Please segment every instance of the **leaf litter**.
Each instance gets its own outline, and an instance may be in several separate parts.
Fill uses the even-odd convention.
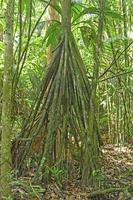
[[[89,199],[96,200],[133,200],[133,147],[121,146],[114,146],[109,144],[104,146],[102,150],[102,167],[101,169],[102,175],[100,178],[100,183],[99,188],[95,188],[88,186],[80,186],[80,171],[75,166],[75,171],[73,171],[72,176],[60,186],[61,185],[53,180],[51,183],[46,185],[43,183],[41,187],[32,185],[32,177],[21,177],[21,181],[23,181],[23,184],[17,184],[13,187],[14,199],[17,200],[74,200],[85,200]],[[28,183],[29,187],[27,187],[24,183]]]

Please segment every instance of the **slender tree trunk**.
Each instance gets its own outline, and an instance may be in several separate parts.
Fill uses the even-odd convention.
[[[92,184],[96,186],[97,186],[97,182],[92,174],[93,172],[98,170],[99,166],[98,150],[98,146],[97,127],[96,117],[97,111],[97,102],[96,95],[98,83],[99,73],[100,62],[101,50],[102,39],[103,27],[103,21],[104,7],[105,1],[103,0],[99,0],[99,9],[100,11],[98,28],[98,32],[96,44],[94,51],[94,67],[93,72],[92,89],[90,101],[89,121],[89,131],[87,140],[89,140],[86,143],[84,157],[84,164],[82,176],[82,183],[85,184]],[[90,144],[92,148],[90,153]]]
[[[71,0],[64,0],[62,4],[62,23],[63,29],[65,33],[69,34],[71,30]]]
[[[54,6],[58,4],[59,3],[58,0],[51,0],[51,4],[48,8],[48,16],[49,24],[50,26],[53,22],[54,24],[54,21],[59,21],[59,16],[57,12],[54,8]],[[59,148],[61,145],[61,139],[60,130],[59,132],[58,130],[56,139],[55,143],[54,154],[55,160],[59,158],[56,157],[59,155],[59,149],[61,148]],[[53,52],[52,52],[53,50],[52,45],[49,45],[47,51],[47,65],[50,65],[51,61],[52,63],[53,56]]]
[[[1,180],[2,194],[2,198],[11,196],[11,172],[12,168],[11,157],[11,132],[12,127],[11,120],[11,106],[12,108],[11,99],[12,81],[12,77],[13,57],[13,28],[14,4],[14,0],[8,0],[7,2],[7,6],[5,14],[6,25],[5,30],[5,44],[4,63],[4,71],[3,90],[2,109],[2,129],[1,152]]]
[[[123,16],[124,34],[125,40],[124,41],[125,49],[128,44],[128,40],[127,39],[128,35],[127,34],[128,28],[127,23],[128,25],[127,15],[127,11],[126,0],[122,0],[122,6]],[[128,65],[128,57],[127,50],[125,50],[124,54],[125,52],[125,67],[129,66]]]
[[[51,6],[49,6],[48,9],[48,20],[50,21],[49,24],[49,25],[54,21],[56,20],[57,22],[59,20],[59,16],[56,10]],[[49,45],[47,53],[47,64],[49,65],[51,63],[53,56],[52,50],[53,50],[51,45]],[[57,2],[58,4],[58,0],[53,0],[51,1],[51,5],[54,5],[52,6],[56,5]]]
[[[128,39],[127,41],[128,35],[128,22],[127,7],[127,2],[126,0],[122,0],[122,5],[123,17],[124,33],[123,32],[124,36],[125,40],[124,39],[124,44],[125,48],[126,48],[128,44]],[[124,107],[125,105],[124,113],[125,111],[124,116],[124,120],[125,128],[124,126],[125,132],[126,134],[126,131],[128,136],[129,134],[129,124],[130,122],[127,111],[127,106],[128,102],[127,95],[128,95],[126,90],[125,90],[123,95],[125,100]],[[125,50],[125,67],[128,68],[129,66],[129,58],[127,50]],[[128,76],[125,75],[124,80],[125,84],[128,85],[129,80]],[[126,139],[126,136],[125,137]]]

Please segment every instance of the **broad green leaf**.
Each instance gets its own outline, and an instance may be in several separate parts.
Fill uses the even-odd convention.
[[[88,14],[88,19],[90,14],[90,16],[93,15],[99,15],[99,9],[96,7],[88,7],[90,8],[85,8],[77,17],[74,21],[78,20],[79,18],[84,16],[84,15]],[[122,19],[122,16],[118,13],[107,8],[106,8],[104,12],[105,16],[109,16],[116,19],[117,18]]]
[[[61,27],[59,23],[55,22],[50,25],[49,26],[46,32],[46,34],[44,40],[45,42],[47,39],[47,46],[51,45],[50,44],[54,47],[56,46],[58,42],[59,36],[61,33]]]

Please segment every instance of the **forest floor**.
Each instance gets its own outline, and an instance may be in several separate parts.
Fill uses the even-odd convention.
[[[62,187],[64,188],[59,187],[59,184],[58,184],[53,181],[53,183],[49,185],[45,191],[45,192],[40,193],[40,195],[32,188],[34,191],[34,197],[30,197],[28,192],[26,196],[26,190],[23,189],[22,185],[14,188],[14,192],[21,193],[18,198],[14,198],[17,200],[25,199],[26,200],[85,200],[89,199],[98,200],[133,200],[133,146],[131,149],[128,145],[128,147],[117,147],[110,145],[106,145],[102,151],[103,157],[103,161],[102,174],[98,175],[99,180],[101,184],[100,189],[98,189],[96,193],[93,188],[80,186],[79,174],[78,170],[74,172],[70,180]],[[90,199],[90,195],[91,193],[92,197]]]

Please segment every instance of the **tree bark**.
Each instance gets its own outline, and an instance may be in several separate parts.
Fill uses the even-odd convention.
[[[92,88],[90,100],[89,120],[89,125],[87,139],[85,146],[84,160],[82,176],[82,183],[86,185],[88,184],[92,184],[95,186],[97,186],[97,181],[95,180],[95,176],[92,175],[93,172],[98,170],[99,169],[99,165],[98,142],[98,134],[97,136],[98,130],[96,118],[97,110],[97,102],[96,95],[99,78],[100,57],[101,53],[102,34],[103,32],[103,22],[104,8],[105,0],[99,0],[99,13],[98,32],[96,43],[94,50],[94,66],[93,73]],[[90,149],[90,145],[91,147],[91,152]]]
[[[62,5],[62,21],[63,31],[66,33],[70,33],[71,29],[71,0],[63,0]]]
[[[2,198],[7,198],[11,196],[11,173],[12,169],[11,156],[11,140],[12,130],[11,115],[12,105],[11,100],[12,82],[12,78],[13,58],[13,35],[14,7],[14,0],[8,0],[5,15],[6,26],[5,29],[5,43],[4,62],[4,72],[3,89],[2,108],[2,120],[1,118],[2,126],[2,131],[1,150],[1,187],[2,189],[1,194]]]

